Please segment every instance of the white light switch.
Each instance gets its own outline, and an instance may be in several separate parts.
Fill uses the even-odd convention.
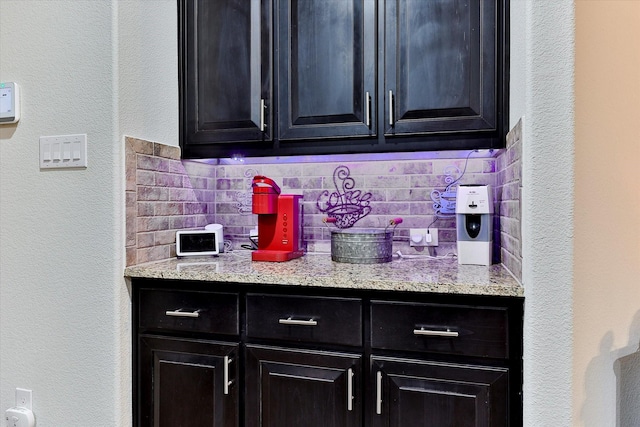
[[[40,136],[40,169],[61,168],[87,168],[87,145],[86,134],[79,134],[75,135]]]
[[[71,160],[71,145],[72,145],[71,141],[65,141],[63,143],[62,160]]]

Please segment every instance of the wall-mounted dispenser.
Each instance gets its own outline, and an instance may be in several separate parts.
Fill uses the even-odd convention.
[[[459,185],[457,190],[456,205],[457,247],[458,264],[491,265],[492,261],[493,207],[493,196],[491,187],[487,185]]]

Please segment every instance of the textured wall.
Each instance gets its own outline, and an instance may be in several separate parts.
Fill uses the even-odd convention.
[[[575,425],[572,418],[572,392],[573,324],[572,320],[573,276],[573,240],[574,210],[573,206],[574,122],[573,54],[574,42],[574,0],[557,0],[553,1],[526,1],[526,61],[524,72],[526,84],[526,106],[523,139],[523,192],[522,196],[523,262],[523,283],[525,291],[524,352],[524,417],[526,427]]]
[[[22,118],[17,125],[0,126],[0,413],[15,403],[15,387],[31,388],[38,427],[110,427],[131,425],[131,373],[130,300],[122,274],[124,263],[124,153],[123,134],[135,134],[177,145],[177,105],[176,8],[174,0],[80,1],[74,0],[26,1],[0,0],[0,76],[3,81],[17,81],[22,87]],[[57,134],[88,133],[88,168],[83,170],[40,171],[38,167],[38,137]]]
[[[112,2],[117,12],[118,47],[116,60],[118,67],[118,115],[121,134],[132,135],[150,141],[160,141],[169,145],[178,146],[178,111],[177,18],[177,6],[175,0],[129,0]]]
[[[22,118],[17,125],[0,127],[0,382],[0,412],[15,404],[15,387],[33,389],[33,406],[39,426],[87,426],[87,419],[102,427],[118,425],[120,413],[116,411],[119,392],[119,357],[116,303],[117,288],[123,280],[116,280],[122,249],[118,238],[120,226],[116,212],[122,195],[119,177],[121,143],[116,136],[113,98],[112,1],[83,2],[81,9],[76,1],[2,1],[0,5],[0,76],[22,86]],[[70,133],[87,133],[88,168],[80,170],[39,170],[38,138],[42,135],[56,135]]]

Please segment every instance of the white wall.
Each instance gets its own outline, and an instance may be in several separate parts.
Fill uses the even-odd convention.
[[[123,135],[128,134],[177,144],[176,1],[108,0],[79,1],[75,0],[37,1],[0,0],[0,81],[17,81],[22,87],[22,118],[17,125],[0,125],[0,412],[13,405],[15,387],[32,388],[37,426],[108,427],[130,424],[130,360],[129,299],[123,279],[124,194]],[[38,162],[38,136],[86,132],[88,141],[88,166],[86,170],[39,171]]]
[[[526,0],[510,0],[510,32],[509,36],[510,50],[510,73],[509,112],[510,130],[514,127],[525,113],[526,104],[526,61],[527,55],[526,32],[527,5]]]
[[[525,289],[524,364],[524,406],[525,426],[572,426],[571,410],[572,380],[572,340],[573,233],[574,221],[573,200],[574,98],[573,75],[574,22],[573,1],[569,0],[551,1],[526,1],[525,35],[526,39],[526,57],[524,74],[525,88],[525,117],[523,137],[523,282]]]
[[[169,145],[178,145],[178,123],[177,0],[120,0],[116,2],[118,9],[119,47],[119,109],[120,127],[123,134]]]

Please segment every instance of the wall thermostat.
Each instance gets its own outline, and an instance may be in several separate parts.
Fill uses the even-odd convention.
[[[176,256],[218,255],[219,253],[216,230],[181,230],[176,232]]]
[[[0,124],[9,124],[18,122],[20,118],[19,85],[14,82],[0,82]]]

